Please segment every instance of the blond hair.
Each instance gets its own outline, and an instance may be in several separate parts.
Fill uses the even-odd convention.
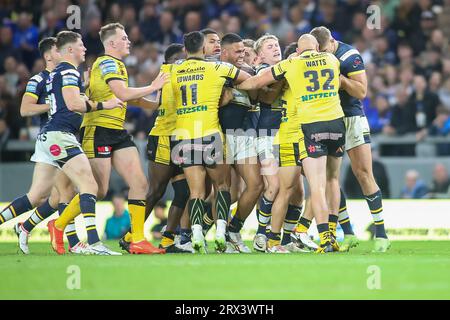
[[[266,34],[257,39],[256,42],[254,44],[254,49],[257,54],[259,54],[261,50],[264,43],[265,42],[268,40],[276,40],[278,43],[279,39],[274,35],[268,34]]]
[[[111,23],[106,25],[101,28],[99,34],[101,42],[103,43],[110,37],[116,34],[116,30],[119,29],[124,30],[124,26],[122,24],[118,23]]]

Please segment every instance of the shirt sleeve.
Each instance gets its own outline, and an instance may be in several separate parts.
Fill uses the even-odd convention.
[[[80,74],[77,70],[73,69],[68,69],[61,72],[62,80],[62,88],[71,87],[76,87],[80,89],[81,91],[81,79]]]
[[[292,60],[290,59],[285,59],[287,60],[283,60],[278,63],[271,68],[272,74],[275,80],[283,80],[288,69],[288,67]]]
[[[37,99],[39,98],[43,91],[45,86],[45,82],[43,78],[39,75],[34,75],[28,82],[26,87],[25,94],[33,97]]]
[[[99,64],[101,75],[105,82],[107,83],[112,80],[117,80],[126,81],[126,77],[122,69],[122,65],[121,67],[118,62],[112,59],[106,59]]]
[[[232,81],[234,81],[238,76],[240,70],[233,65],[229,63],[223,62],[218,62],[216,65],[216,70],[219,71],[220,75]]]
[[[339,59],[341,64],[341,68],[340,69],[342,74],[347,77],[365,72],[365,68],[363,60],[361,56],[357,50],[355,49],[351,49],[353,50],[350,50],[346,53]]]

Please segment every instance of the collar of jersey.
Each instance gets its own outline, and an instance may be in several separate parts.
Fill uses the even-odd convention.
[[[194,57],[188,57],[190,58],[186,58],[186,60],[196,60],[205,61],[205,59],[204,58]]]
[[[112,58],[121,62],[124,62],[122,60],[117,58],[113,56],[108,54],[104,54],[103,56],[107,56]]]
[[[310,57],[311,53],[317,53],[318,53],[318,52],[312,49],[308,49],[304,51],[298,56],[301,57],[306,57],[308,54]]]
[[[73,67],[73,68],[77,69],[77,67],[73,64],[70,62],[64,60],[60,62],[62,63],[66,63]]]

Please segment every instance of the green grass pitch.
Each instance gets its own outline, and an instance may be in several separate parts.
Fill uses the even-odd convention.
[[[450,241],[399,241],[393,243],[390,251],[385,254],[370,253],[373,243],[363,242],[349,253],[337,253],[324,255],[308,254],[273,255],[267,254],[231,254],[138,256],[128,255],[117,257],[57,255],[52,252],[48,243],[30,243],[31,254],[27,256],[17,254],[16,243],[0,243],[0,299],[210,299],[450,299]],[[80,289],[68,290],[67,283],[73,281],[70,265],[80,270]],[[118,249],[116,242],[107,242],[112,248]]]

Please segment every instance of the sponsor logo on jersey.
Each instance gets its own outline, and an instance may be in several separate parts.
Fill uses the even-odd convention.
[[[208,107],[204,105],[200,106],[190,107],[185,108],[181,108],[177,110],[177,115],[189,114],[190,113],[206,111],[208,110]]]
[[[303,95],[302,98],[302,102],[304,102],[316,99],[326,98],[330,98],[336,96],[337,96],[337,92],[326,92],[322,93],[313,94]]]

